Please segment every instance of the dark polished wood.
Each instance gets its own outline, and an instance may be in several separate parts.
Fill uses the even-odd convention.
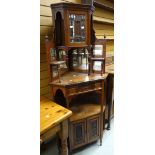
[[[73,113],[69,120],[69,150],[72,151],[72,150],[97,140],[100,139],[100,145],[102,145],[103,130],[104,128],[105,118],[106,88],[105,90],[106,80],[106,74],[98,75],[92,74],[88,76],[88,71],[86,74],[82,73],[73,72],[73,53],[74,51],[78,53],[80,50],[87,51],[88,55],[92,57],[92,61],[96,61],[92,52],[93,46],[96,40],[95,33],[93,29],[93,15],[94,7],[90,5],[79,4],[63,3],[59,3],[57,4],[52,4],[51,7],[52,11],[53,23],[55,28],[54,33],[53,45],[55,45],[56,55],[56,61],[66,61],[67,66],[67,70],[62,75],[60,72],[61,80],[58,77],[54,79],[52,76],[50,84],[52,96],[55,102],[71,110]],[[50,53],[49,46],[47,46],[48,54],[49,55],[48,62],[50,66],[51,64]],[[97,58],[96,60],[99,61],[105,62],[105,54],[104,57]],[[65,53],[65,60],[61,58],[61,53]],[[62,146],[66,147],[66,140],[62,141]],[[103,53],[105,51],[105,47],[103,41],[102,39]],[[102,63],[102,73],[104,73],[105,69],[103,70],[105,64]],[[52,70],[49,71],[52,72]]]
[[[56,4],[51,4],[52,14],[54,23],[55,31],[55,40],[56,46],[60,46],[75,47],[83,47],[87,46],[91,44],[91,26],[92,14],[94,10],[94,7],[89,5],[76,4],[68,3],[58,3]],[[85,30],[86,34],[85,35],[86,39],[85,42],[75,43],[77,42],[70,42],[70,38],[69,15],[71,14],[80,15],[84,15],[85,17]]]
[[[65,49],[63,49],[66,53],[66,58],[68,70],[71,71],[73,68],[73,61],[72,57],[73,49],[75,49],[82,48],[88,50],[88,53],[90,53],[91,45],[93,41],[93,37],[92,36],[94,32],[93,31],[93,15],[94,7],[89,5],[78,4],[66,3],[58,3],[56,4],[51,4],[52,13],[54,28],[55,26],[54,35],[54,40],[53,40],[55,44],[57,52],[57,58],[59,61],[59,54],[58,54],[61,49],[61,47],[65,47]],[[84,20],[78,21],[77,22],[78,18],[73,20],[74,21],[76,21],[75,24],[74,32],[72,33],[75,35],[71,36],[71,27],[74,27],[70,25],[71,23],[71,16],[78,16],[82,18]],[[77,36],[81,36],[78,38],[86,38],[83,40],[79,41],[77,37],[77,41],[74,40]],[[79,25],[83,22],[83,26]],[[84,31],[82,35],[81,31]]]
[[[102,140],[104,125],[105,101],[104,95],[105,91],[104,89],[105,77],[103,76],[97,75],[93,75],[89,76],[86,74],[79,73],[73,72],[71,72],[61,77],[61,82],[60,84],[58,80],[50,83],[51,87],[51,90],[53,97],[57,103],[61,104],[66,107],[70,109],[73,113],[72,117],[70,119],[70,126],[69,130],[70,130],[69,134],[70,152],[74,149],[89,143],[96,140],[100,137],[100,145],[102,145]],[[87,100],[93,96],[94,94],[95,96],[95,100]],[[91,93],[93,94],[88,94]]]

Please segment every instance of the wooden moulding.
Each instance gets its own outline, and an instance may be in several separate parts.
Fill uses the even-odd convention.
[[[95,1],[94,2],[94,6],[102,8],[107,10],[110,11],[114,12],[114,8],[111,7],[99,2]]]
[[[101,23],[114,24],[114,20],[112,19],[105,18],[96,16],[95,15],[93,19],[94,21],[95,22]]]
[[[86,119],[87,118],[101,113],[101,106],[100,104],[86,103],[81,103],[79,104],[75,104],[70,107],[70,109],[73,113],[74,114],[70,117],[70,121],[72,122],[77,121],[82,119]],[[103,106],[103,111],[105,110],[105,106]]]

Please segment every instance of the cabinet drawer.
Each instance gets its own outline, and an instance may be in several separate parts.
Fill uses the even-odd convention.
[[[87,84],[89,85],[84,85],[78,86],[78,92],[82,92],[90,90],[94,88],[95,87],[91,84]]]
[[[98,83],[94,83],[94,88],[98,89],[96,88],[102,88],[102,83],[100,82],[96,82]]]
[[[102,83],[100,82],[96,82],[98,83],[93,83],[85,85],[81,86],[83,85],[79,86],[78,87],[78,92],[82,92],[91,90],[100,89],[98,88],[102,89]]]
[[[75,94],[77,91],[77,87],[75,86],[73,87],[68,89],[69,96],[71,94]]]
[[[79,85],[74,86],[70,88],[68,88],[68,92],[69,94],[67,95],[76,95],[82,93],[84,93],[88,91],[88,92],[93,91],[95,91],[97,89],[102,89],[102,83],[100,82],[96,82],[98,83],[90,83]]]

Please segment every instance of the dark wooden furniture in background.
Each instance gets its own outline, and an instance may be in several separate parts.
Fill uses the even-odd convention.
[[[57,104],[45,97],[41,96],[40,103],[40,142],[42,143],[46,141],[50,138],[57,133],[58,133],[61,140],[61,155],[68,155],[68,147],[67,143],[68,133],[68,120],[72,113],[71,111]]]
[[[104,127],[105,109],[105,77],[103,76],[97,75],[93,75],[89,76],[85,74],[73,72],[71,72],[61,77],[61,82],[60,84],[58,80],[50,83],[51,87],[51,92],[55,101],[56,102],[66,107],[72,111],[73,113],[69,120],[69,140],[70,152],[74,149],[89,143],[98,139],[100,139],[100,143],[102,146],[102,139]],[[90,98],[92,97],[90,96],[94,96],[94,100]],[[93,93],[91,94],[88,93]]]
[[[108,73],[107,82],[107,90],[106,99],[108,110],[108,124],[107,129],[110,130],[110,123],[112,116],[113,118],[113,114],[112,110],[114,107],[113,108],[114,104],[114,65],[112,64],[107,66],[106,67],[106,72]]]

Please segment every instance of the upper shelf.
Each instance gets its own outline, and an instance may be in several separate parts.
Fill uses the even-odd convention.
[[[104,38],[104,35],[96,35],[96,38],[99,39],[104,39],[102,38],[106,39],[108,41],[113,41],[114,40],[114,36],[110,35],[112,36],[108,35],[106,35],[106,38]]]
[[[99,22],[111,24],[114,24],[114,20],[113,19],[109,19],[101,17],[94,16],[93,19],[94,21]]]
[[[95,1],[94,2],[94,6],[102,8],[110,11],[114,12],[114,8],[106,5],[102,3]]]

